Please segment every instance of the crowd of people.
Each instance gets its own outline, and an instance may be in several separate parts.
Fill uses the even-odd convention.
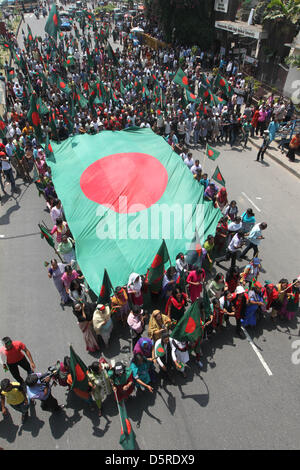
[[[281,99],[275,100],[273,95],[253,106],[251,93],[233,61],[211,55],[209,59],[227,79],[235,91],[229,97],[221,88],[214,91],[221,100],[220,104],[187,99],[183,89],[172,81],[180,66],[187,79],[187,85],[197,98],[206,79],[213,87],[214,77],[211,73],[203,76],[203,66],[208,61],[207,53],[180,46],[163,50],[153,50],[130,32],[132,25],[115,24],[111,19],[103,20],[101,25],[82,16],[69,33],[64,33],[56,45],[49,36],[36,40],[23,32],[24,48],[20,47],[15,38],[11,42],[16,53],[13,67],[6,66],[8,113],[1,125],[2,139],[0,150],[2,169],[0,183],[4,194],[9,182],[13,193],[17,177],[36,184],[45,201],[52,227],[49,231],[54,238],[57,256],[47,266],[48,275],[57,290],[62,305],[71,307],[83,336],[87,351],[92,353],[110,348],[110,340],[117,323],[130,333],[132,347],[130,365],[118,360],[108,363],[103,356],[90,364],[87,372],[89,387],[85,392],[73,387],[72,391],[101,412],[103,400],[113,392],[117,401],[125,400],[136,390],[154,392],[153,384],[158,383],[158,371],[168,381],[175,383],[176,371],[186,376],[188,363],[193,355],[199,367],[203,366],[202,343],[224,328],[230,328],[230,316],[235,319],[237,335],[244,337],[243,327],[253,328],[268,311],[271,322],[292,320],[298,310],[300,280],[259,281],[261,268],[260,245],[268,223],[257,220],[251,208],[240,214],[236,201],[228,199],[227,190],[212,182],[198,160],[193,158],[193,147],[229,142],[232,147],[240,140],[246,146],[249,135],[268,132],[269,139],[273,140],[279,123],[293,118],[292,103],[286,107]],[[71,135],[124,129],[131,126],[148,127],[165,138],[203,189],[205,199],[221,210],[222,214],[215,233],[207,237],[194,263],[189,262],[183,252],[179,254],[164,274],[160,293],[152,294],[152,308],[145,307],[146,273],[128,273],[127,285],[117,286],[108,304],[99,303],[87,284],[76,260],[76,245],[51,178],[51,171],[47,164],[45,140],[48,135],[54,142],[66,139]],[[66,356],[53,375],[36,373],[31,353],[22,342],[5,337],[0,353],[15,382],[6,378],[1,381],[1,403],[3,415],[7,413],[6,402],[22,414],[23,422],[27,417],[30,403],[41,399],[43,409],[59,411],[61,407],[51,393],[53,382],[71,389],[70,358]],[[198,340],[191,342],[180,342],[170,335],[191,304],[198,303],[203,328]],[[32,95],[38,101],[41,135],[37,135],[35,122],[28,119]],[[241,271],[236,263],[240,259],[245,259],[252,248],[253,254]],[[231,260],[225,276],[214,267]],[[147,31],[147,21],[142,17],[133,24],[140,25]],[[19,365],[28,373],[25,382],[19,372]],[[117,44],[115,52],[108,44],[112,37]],[[12,68],[16,78],[12,82],[7,79]],[[58,82],[69,85],[70,92],[66,93]],[[208,293],[209,307],[204,298],[204,290]]]

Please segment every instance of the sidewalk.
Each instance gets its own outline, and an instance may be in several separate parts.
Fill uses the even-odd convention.
[[[267,156],[289,171],[295,176],[300,179],[300,158],[298,154],[296,154],[295,162],[290,162],[286,155],[286,150],[283,155],[278,147],[279,143],[275,141],[273,141],[270,146],[268,150],[265,152],[265,156]],[[252,144],[259,149],[263,139],[261,137],[257,137],[251,138],[250,136],[249,140]]]

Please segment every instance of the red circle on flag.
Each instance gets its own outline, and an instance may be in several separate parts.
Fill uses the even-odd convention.
[[[82,190],[86,197],[95,202],[110,208],[116,212],[121,213],[135,213],[147,209],[158,201],[162,196],[166,188],[168,181],[168,174],[166,169],[158,159],[148,154],[135,152],[125,152],[111,155],[101,158],[90,165],[82,174],[80,180],[80,185]]]
[[[208,152],[208,156],[210,156],[210,157],[214,155],[214,152],[213,151],[209,149]]]
[[[223,88],[225,85],[225,80],[224,79],[220,79],[219,83]]]
[[[188,85],[188,79],[185,75],[182,79],[182,83],[185,85]]]
[[[58,25],[58,21],[57,14],[54,14],[53,17],[53,22],[55,25],[56,27]]]
[[[32,122],[35,127],[39,125],[40,123],[40,118],[38,112],[33,111],[31,116]]]
[[[187,323],[185,330],[186,333],[190,333],[190,334],[194,332],[196,328],[196,324],[193,318],[190,317]]]
[[[192,99],[196,99],[196,96],[192,93],[190,93],[190,98]]]
[[[53,151],[51,144],[48,145],[48,149],[50,152],[54,152]]]
[[[83,381],[85,378],[85,374],[82,369],[80,365],[78,364],[76,364],[75,369],[76,375],[76,379],[79,381]]]
[[[66,86],[66,84],[65,83],[61,81],[59,85],[60,85],[60,88],[65,88]]]

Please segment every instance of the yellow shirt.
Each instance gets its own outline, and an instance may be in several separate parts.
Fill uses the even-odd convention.
[[[11,382],[12,386],[13,386],[12,390],[8,391],[9,392],[1,391],[1,395],[5,397],[7,401],[8,404],[12,405],[16,405],[21,404],[25,400],[24,393],[20,391],[18,387],[20,387],[20,383],[16,382]]]

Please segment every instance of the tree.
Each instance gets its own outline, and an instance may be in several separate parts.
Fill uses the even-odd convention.
[[[291,23],[295,25],[300,22],[300,0],[271,0],[267,6],[263,17],[264,21],[269,20],[274,21],[277,23],[286,22]]]
[[[209,49],[212,43],[215,34],[214,21],[214,2],[211,0],[145,0],[146,15],[149,19],[160,26],[164,33],[166,42],[170,43],[175,42],[192,46],[198,44],[205,49]]]

